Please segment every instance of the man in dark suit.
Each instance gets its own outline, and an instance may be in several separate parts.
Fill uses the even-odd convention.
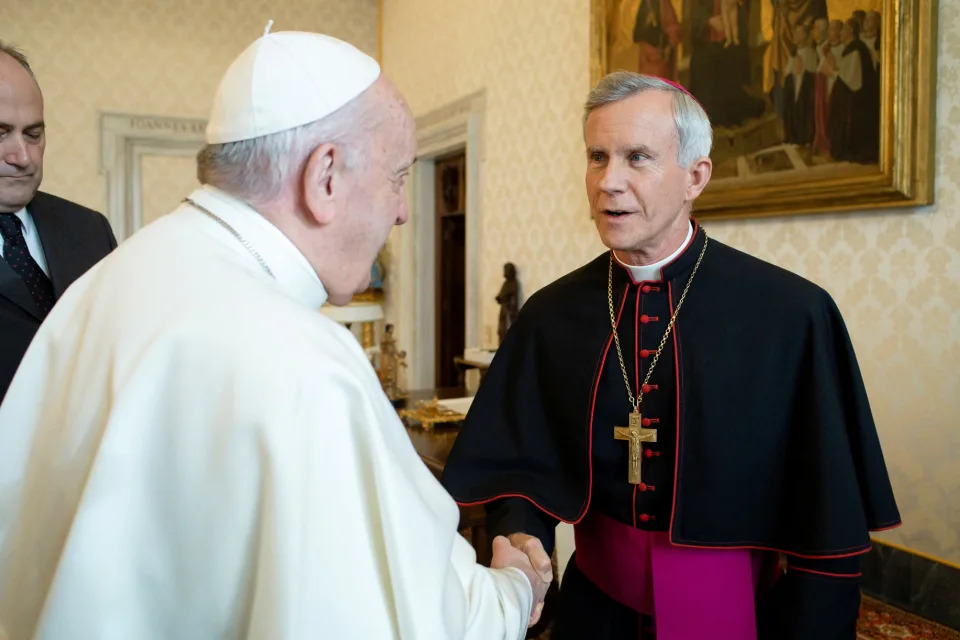
[[[42,94],[26,59],[20,52],[0,42],[0,234],[2,241],[0,267],[0,399],[2,399],[33,336],[52,306],[69,285],[114,248],[116,241],[107,220],[99,213],[55,196],[38,191],[42,178],[42,165],[45,142]]]

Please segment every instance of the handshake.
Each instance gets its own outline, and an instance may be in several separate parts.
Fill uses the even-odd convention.
[[[525,533],[513,533],[509,537],[499,536],[493,539],[491,568],[499,569],[510,567],[518,568],[527,576],[533,591],[533,603],[528,627],[535,625],[541,616],[547,591],[553,579],[552,562],[539,539]]]

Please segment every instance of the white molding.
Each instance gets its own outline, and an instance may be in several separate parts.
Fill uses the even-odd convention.
[[[191,157],[203,146],[206,121],[199,119],[112,113],[102,113],[100,122],[101,136],[101,173],[106,177],[107,199],[107,217],[117,238],[121,242],[138,230],[142,223],[141,161],[144,155],[157,155]]]
[[[435,286],[436,278],[434,190],[435,161],[437,157],[459,149],[465,149],[466,174],[465,343],[468,348],[481,346],[482,308],[480,301],[480,267],[482,206],[481,197],[481,167],[484,160],[483,140],[485,93],[480,91],[417,118],[418,161],[412,172],[409,196],[410,222],[399,233],[400,254],[398,286],[396,291],[398,336],[401,344],[412,345],[408,378],[408,388],[425,388],[435,386]]]

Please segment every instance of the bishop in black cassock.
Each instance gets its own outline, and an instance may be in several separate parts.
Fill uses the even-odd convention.
[[[682,218],[687,236],[671,255],[646,270],[622,265],[618,251],[604,254],[532,295],[492,361],[448,461],[443,483],[460,504],[486,504],[490,535],[524,533],[537,537],[550,554],[559,520],[575,524],[577,549],[563,578],[554,638],[689,640],[689,636],[666,629],[671,606],[689,620],[669,621],[675,628],[701,615],[720,637],[796,640],[854,639],[859,603],[859,557],[870,548],[869,531],[895,527],[900,521],[856,357],[839,310],[822,287],[707,237],[704,227]],[[620,183],[612,176],[618,146],[599,144],[588,161],[603,163],[602,201],[624,203],[634,187],[649,221],[656,202],[642,192],[650,175],[667,175],[653,145],[627,146]],[[729,596],[723,581],[738,582],[715,562],[733,558],[747,573],[750,632],[722,634],[727,612],[705,609],[701,583],[719,585],[718,600]],[[614,436],[615,427],[626,427],[631,407],[624,381],[625,372],[634,395],[642,393],[642,427],[656,430],[656,441],[641,443],[642,479],[634,485],[628,478],[630,445]],[[608,210],[598,225],[605,242],[632,211]],[[677,316],[651,375],[646,377],[673,314]],[[620,365],[608,302],[612,301],[624,367]],[[639,112],[637,132],[650,127],[649,113]],[[602,82],[629,86],[632,73]],[[679,314],[676,309],[688,282],[690,287]],[[681,557],[678,566],[657,559]]]

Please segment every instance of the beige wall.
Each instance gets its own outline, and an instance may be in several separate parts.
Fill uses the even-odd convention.
[[[262,33],[267,20],[275,20],[274,30],[319,30],[348,40],[372,55],[377,55],[377,0],[285,0],[281,2],[185,0],[0,0],[0,40],[19,46],[28,54],[44,93],[48,141],[43,189],[103,211],[106,203],[106,184],[99,172],[100,143],[99,120],[100,111],[206,118],[217,83],[229,62]],[[150,158],[144,167],[146,215],[154,216],[179,201],[190,184],[190,168],[178,159]]]
[[[860,359],[905,525],[881,537],[960,565],[960,360],[960,134],[960,41],[942,36],[939,66],[937,204],[931,208],[871,213],[709,223],[706,228],[715,237],[808,277],[832,292],[845,316]],[[496,325],[497,307],[494,298],[501,281],[501,263],[515,261],[526,293],[534,291],[602,251],[585,207],[579,109],[588,89],[588,0],[551,0],[550,4],[528,0],[383,0],[383,66],[407,95],[416,115],[423,114],[477,90],[487,90],[485,154],[480,178],[483,322],[486,334]],[[948,35],[960,29],[960,0],[942,0],[940,32]]]

